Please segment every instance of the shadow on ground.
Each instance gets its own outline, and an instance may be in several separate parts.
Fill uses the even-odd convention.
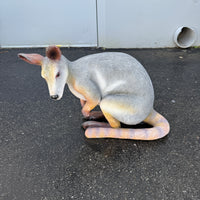
[[[143,64],[150,75],[155,89],[155,108],[169,120],[172,129],[168,136],[160,140],[148,142],[111,139],[86,139],[80,126],[82,122],[81,109],[79,102],[66,88],[64,96],[62,100],[55,102],[50,99],[45,81],[40,76],[40,67],[27,64],[16,57],[19,52],[30,53],[40,53],[44,55],[44,49],[0,49],[0,127],[1,131],[0,138],[0,200],[58,200],[67,199],[122,200],[170,200],[174,199],[196,200],[200,199],[200,132],[199,128],[200,110],[200,49],[181,50],[177,49],[123,50],[111,50],[125,52],[135,57]],[[62,53],[71,60],[90,54],[104,51],[100,49],[87,49],[64,48]]]

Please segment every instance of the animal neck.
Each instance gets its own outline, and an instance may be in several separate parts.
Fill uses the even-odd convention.
[[[68,75],[66,80],[66,84],[69,84],[71,81],[73,76],[72,69],[72,62],[70,61],[66,58],[65,57],[66,61],[66,70],[68,71]]]
[[[71,66],[71,62],[64,56],[63,55],[61,56],[62,64],[66,66],[65,67],[64,69],[65,69],[67,74],[66,83],[68,82],[68,77],[70,77],[70,73],[71,69],[70,71]]]

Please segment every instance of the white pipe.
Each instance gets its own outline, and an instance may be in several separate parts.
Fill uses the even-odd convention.
[[[183,27],[179,27],[175,32],[174,37],[174,41],[178,47],[183,48],[187,48],[192,46],[196,40],[197,38],[197,34],[195,29],[193,28],[182,26]]]

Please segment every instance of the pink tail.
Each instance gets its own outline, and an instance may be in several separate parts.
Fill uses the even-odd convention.
[[[158,113],[154,110],[153,109],[150,115],[143,121],[153,126],[153,128],[136,129],[118,128],[120,129],[110,128],[106,128],[100,127],[90,128],[86,129],[85,134],[87,138],[111,138],[124,139],[143,140],[154,140],[159,139],[165,136],[169,133],[170,127],[168,122],[162,115]]]

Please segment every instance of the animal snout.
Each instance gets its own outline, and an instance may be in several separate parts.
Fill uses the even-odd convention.
[[[58,95],[51,95],[51,99],[57,100],[59,97]]]

